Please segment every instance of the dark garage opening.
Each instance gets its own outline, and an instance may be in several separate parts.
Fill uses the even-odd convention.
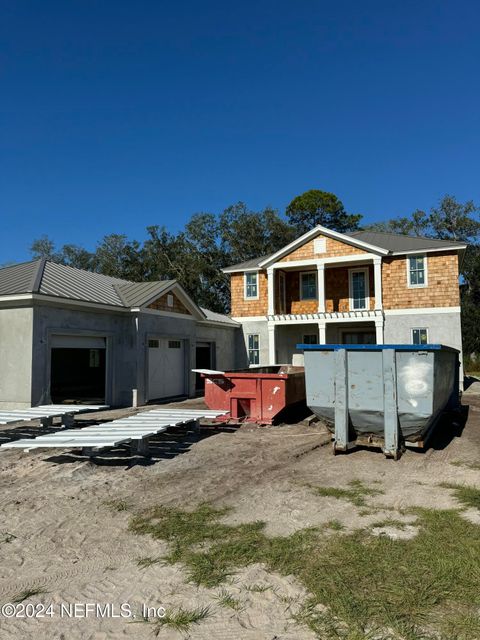
[[[212,343],[196,343],[196,364],[195,368],[200,369],[212,369],[214,366],[212,355]],[[196,382],[195,387],[197,395],[204,395],[205,379],[201,377],[201,374],[196,373]]]
[[[71,401],[95,403],[105,403],[106,350],[99,348],[51,348],[51,398],[53,403],[59,403]]]

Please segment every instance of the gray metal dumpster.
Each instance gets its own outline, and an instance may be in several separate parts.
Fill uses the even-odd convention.
[[[398,458],[403,446],[423,447],[434,426],[444,410],[457,408],[459,404],[459,351],[439,344],[420,345],[302,345],[296,347],[304,350],[307,400],[308,407],[334,432],[334,452],[345,451],[358,445],[381,447],[386,455]]]

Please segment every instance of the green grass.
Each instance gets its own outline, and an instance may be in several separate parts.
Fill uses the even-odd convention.
[[[348,489],[333,487],[327,487],[309,486],[319,495],[325,497],[333,497],[333,498],[346,500],[358,507],[362,507],[366,505],[365,497],[368,497],[382,494],[384,492],[379,489],[368,487],[365,484],[358,480],[353,480],[348,483]]]
[[[187,633],[192,625],[197,624],[209,617],[210,615],[210,607],[198,607],[194,609],[185,609],[181,607],[175,610],[166,610],[165,614],[163,617],[155,619],[153,622],[155,630],[157,634],[165,627],[178,631],[185,634]]]
[[[345,529],[344,525],[338,520],[336,518],[325,523],[324,528],[336,531],[340,531]]]
[[[220,518],[227,512],[203,505],[191,512],[158,507],[133,518],[130,526],[132,531],[168,541],[171,547],[166,562],[183,564],[193,582],[208,587],[219,585],[239,568],[254,563],[264,563],[269,570],[296,577],[310,594],[309,606],[303,611],[302,620],[312,628],[322,640],[337,638],[353,640],[370,638],[416,640],[427,638],[438,640],[478,640],[480,596],[480,527],[464,520],[456,510],[416,510],[418,535],[410,540],[392,540],[386,536],[374,537],[369,529],[336,536],[327,535],[324,529],[305,529],[286,537],[267,537],[264,532],[264,524],[257,522],[233,526],[221,523]],[[198,544],[209,541],[205,550],[198,550]],[[318,611],[318,605],[323,605],[327,609]],[[454,626],[461,616],[461,626]]]
[[[452,489],[455,497],[458,501],[462,503],[465,507],[472,508],[480,509],[480,490],[474,487],[458,485],[450,483],[443,483],[439,485],[445,488]]]
[[[10,602],[16,604],[20,603],[34,596],[42,594],[47,593],[44,588],[38,587],[40,588],[34,588],[25,590],[15,595],[11,598]]]
[[[243,607],[239,599],[236,598],[230,593],[225,589],[221,589],[221,590],[217,596],[216,599],[219,605],[225,608],[229,608],[236,611],[240,611]]]
[[[468,462],[459,460],[455,460],[449,463],[451,464],[451,465],[459,467],[465,467],[474,470],[480,470],[480,463]]]

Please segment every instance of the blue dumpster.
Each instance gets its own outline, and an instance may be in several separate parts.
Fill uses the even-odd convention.
[[[381,447],[386,455],[397,458],[404,446],[423,447],[427,439],[444,410],[457,408],[459,404],[459,352],[452,348],[437,344],[419,345],[301,345],[296,348],[304,350],[307,403],[309,407],[328,427],[334,434],[334,452],[345,451],[358,445]]]

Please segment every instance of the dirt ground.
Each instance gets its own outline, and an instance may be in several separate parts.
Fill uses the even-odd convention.
[[[201,501],[233,508],[224,521],[230,523],[265,521],[268,535],[287,535],[299,529],[339,520],[347,530],[364,527],[385,516],[410,521],[396,510],[411,506],[446,508],[457,506],[449,490],[439,486],[443,481],[480,486],[479,471],[467,466],[480,460],[480,382],[474,382],[462,399],[468,418],[464,427],[439,428],[426,452],[408,450],[398,462],[387,459],[378,451],[360,450],[333,457],[328,433],[319,423],[257,428],[246,425],[239,429],[204,427],[200,436],[192,432],[172,430],[152,441],[152,461],[131,457],[125,448],[99,455],[94,464],[74,452],[0,450],[0,485],[2,500],[0,527],[0,604],[9,603],[24,592],[37,592],[24,602],[53,604],[53,616],[34,620],[0,618],[0,638],[80,639],[153,638],[152,625],[141,621],[142,606],[171,608],[209,606],[211,615],[190,629],[190,637],[201,640],[310,640],[314,634],[291,619],[307,596],[295,579],[270,573],[260,564],[240,569],[227,588],[243,605],[236,611],[219,605],[219,589],[209,589],[189,584],[182,566],[157,563],[142,569],[137,559],[161,556],[167,550],[163,542],[127,530],[132,513],[154,504],[194,509]],[[350,480],[359,480],[384,492],[367,498],[368,506],[378,508],[373,514],[344,500],[316,495],[311,486],[346,487]],[[61,603],[110,603],[117,612],[122,603],[129,603],[137,618],[91,617],[71,619],[59,614]],[[21,426],[0,431],[0,442],[34,432],[39,427]],[[175,640],[182,637],[178,631],[164,627],[158,637]],[[105,412],[101,419],[114,418],[128,410]],[[125,505],[125,510],[112,509],[109,500]],[[478,512],[466,511],[465,517],[478,521]],[[199,400],[181,403],[187,407],[202,406]],[[82,416],[76,422],[87,422],[96,416]],[[401,530],[415,536],[414,525]],[[251,590],[252,585],[266,585],[266,590]]]

